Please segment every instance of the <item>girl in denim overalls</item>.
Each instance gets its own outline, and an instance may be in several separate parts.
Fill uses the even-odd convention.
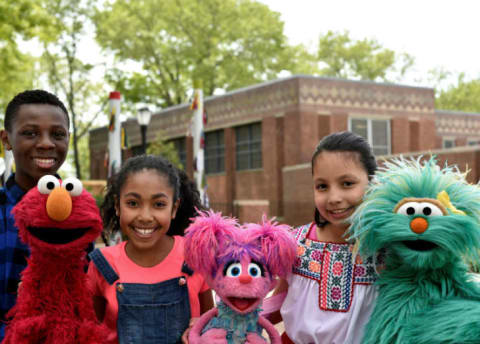
[[[179,170],[162,158],[155,156],[143,155],[128,160],[120,171],[109,182],[104,202],[101,208],[105,227],[113,231],[120,229],[127,240],[115,246],[95,250],[90,256],[92,260],[88,269],[89,285],[93,292],[95,309],[98,317],[109,329],[107,343],[151,344],[180,342],[182,334],[188,328],[191,317],[197,317],[214,305],[211,292],[200,275],[191,271],[184,263],[183,239],[182,234],[189,223],[189,219],[196,215],[196,209],[201,209],[199,195],[193,183],[189,181],[184,172]]]

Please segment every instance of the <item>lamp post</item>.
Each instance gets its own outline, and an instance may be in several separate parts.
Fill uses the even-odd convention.
[[[151,117],[151,112],[148,107],[143,107],[139,109],[138,108],[137,119],[141,130],[142,150],[142,154],[146,154],[146,145],[147,147],[146,139],[147,127],[150,121]]]

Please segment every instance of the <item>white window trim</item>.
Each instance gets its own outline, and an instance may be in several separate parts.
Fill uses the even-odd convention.
[[[386,156],[391,154],[391,122],[390,118],[374,117],[360,117],[354,116],[356,117],[349,117],[348,124],[348,131],[352,131],[352,120],[363,120],[367,121],[367,136],[368,136],[367,140],[373,150],[373,142],[372,125],[372,121],[377,120],[379,120],[386,121],[387,125],[387,152]]]
[[[453,146],[449,148],[453,148],[456,147],[456,138],[451,136],[445,136],[443,137],[442,138],[442,149],[450,149],[445,147],[445,142],[448,141],[453,141]]]

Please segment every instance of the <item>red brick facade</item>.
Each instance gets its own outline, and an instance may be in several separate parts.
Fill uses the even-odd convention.
[[[294,76],[289,78],[252,86],[222,95],[206,98],[205,105],[209,119],[205,132],[224,130],[225,172],[207,175],[208,194],[213,208],[239,217],[241,221],[258,221],[263,213],[294,225],[312,220],[313,201],[310,166],[311,155],[318,141],[324,136],[336,131],[348,130],[352,119],[362,119],[385,120],[389,122],[390,153],[395,154],[441,149],[445,140],[453,140],[455,146],[462,146],[480,139],[480,115],[441,111],[434,110],[434,89],[304,76]],[[235,127],[252,123],[261,123],[262,169],[237,171]],[[186,136],[191,113],[187,104],[163,110],[154,115],[147,133],[147,141],[153,141],[160,131],[169,139],[181,138]],[[106,178],[106,169],[103,162],[107,143],[107,128],[99,128],[90,131],[91,179],[102,179]],[[449,163],[457,163],[463,168],[467,163],[472,172],[470,179],[479,180],[480,154],[475,147],[438,152],[441,158],[448,158]],[[123,123],[127,131],[131,147],[140,145],[140,132],[136,120],[131,119]],[[193,176],[192,138],[186,137],[186,171]],[[125,158],[131,153],[125,152]]]

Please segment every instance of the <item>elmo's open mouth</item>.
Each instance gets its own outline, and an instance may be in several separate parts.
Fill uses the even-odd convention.
[[[38,227],[27,227],[27,230],[35,237],[47,243],[52,244],[64,244],[69,243],[83,236],[91,228],[85,228],[63,229],[58,228]]]
[[[412,250],[419,251],[429,251],[434,249],[439,246],[434,243],[429,241],[423,240],[414,240],[410,241],[403,241],[403,244],[408,248]]]
[[[247,309],[257,302],[259,300],[256,298],[244,298],[232,297],[228,297],[229,302],[236,308],[241,311],[243,311]]]

